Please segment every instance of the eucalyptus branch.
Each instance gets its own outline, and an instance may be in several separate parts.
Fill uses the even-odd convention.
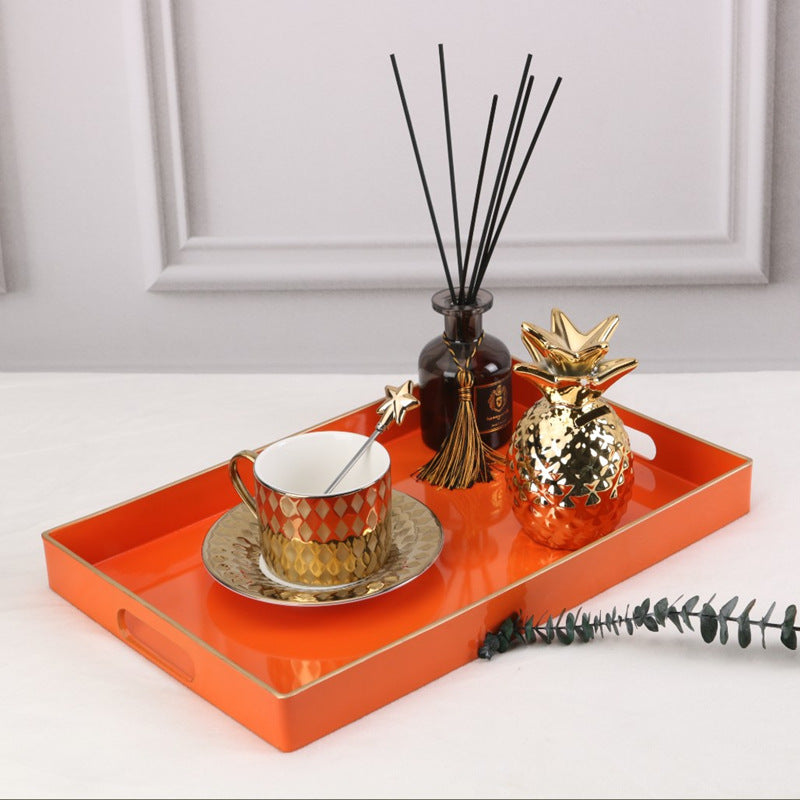
[[[616,606],[610,613],[589,614],[579,609],[576,613],[563,611],[556,620],[552,616],[542,617],[535,624],[533,617],[524,618],[521,612],[515,612],[505,619],[496,631],[487,633],[478,651],[478,658],[490,659],[497,653],[502,653],[518,644],[533,644],[537,641],[547,644],[557,641],[568,646],[576,640],[585,643],[606,634],[619,636],[623,630],[632,636],[635,630],[643,627],[652,632],[665,628],[669,620],[682,634],[685,627],[694,632],[693,619],[699,626],[699,631],[705,643],[712,643],[717,637],[724,646],[729,640],[729,625],[735,627],[739,645],[744,649],[751,643],[753,626],[760,630],[762,646],[766,650],[766,632],[767,628],[780,630],[780,642],[790,650],[797,650],[799,626],[795,625],[797,609],[794,604],[787,606],[782,622],[769,622],[776,605],[772,603],[767,612],[760,620],[751,620],[750,615],[756,601],[752,599],[736,617],[733,612],[738,602],[738,596],[731,599],[716,611],[712,605],[714,595],[696,611],[700,596],[693,596],[679,608],[680,596],[672,604],[664,597],[652,606],[647,598],[631,612],[627,605],[624,615],[617,612]]]

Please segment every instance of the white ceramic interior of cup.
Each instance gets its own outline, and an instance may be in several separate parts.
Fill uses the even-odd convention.
[[[299,434],[280,440],[266,447],[256,458],[254,472],[259,481],[272,489],[292,495],[309,496],[325,495],[325,491],[362,445],[368,437],[361,434],[343,431],[318,431]],[[381,443],[374,440],[331,494],[336,495],[358,490],[369,485],[381,477],[390,467],[389,453]]]

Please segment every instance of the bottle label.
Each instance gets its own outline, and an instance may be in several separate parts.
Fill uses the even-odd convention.
[[[476,386],[475,403],[476,417],[480,433],[485,434],[500,430],[509,424],[511,420],[511,377],[509,373],[504,377],[492,383]]]

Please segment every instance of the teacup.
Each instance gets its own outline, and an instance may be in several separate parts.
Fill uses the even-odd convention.
[[[343,431],[316,431],[293,435],[269,445],[258,453],[243,449],[229,460],[229,473],[235,489],[258,521],[261,534],[261,555],[268,570],[281,581],[304,586],[332,586],[348,584],[372,575],[385,564],[392,544],[390,453],[374,440],[333,491],[326,493],[328,487],[368,438],[360,434]],[[255,490],[251,495],[239,474],[238,465],[241,459],[252,461]]]

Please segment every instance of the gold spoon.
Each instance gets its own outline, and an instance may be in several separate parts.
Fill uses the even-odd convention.
[[[392,421],[402,425],[406,412],[420,405],[420,401],[412,394],[412,380],[408,380],[399,387],[385,385],[385,394],[386,398],[377,409],[377,413],[382,414],[381,418],[372,433],[324,492],[329,495],[344,477],[361,457],[377,436],[388,428]]]

